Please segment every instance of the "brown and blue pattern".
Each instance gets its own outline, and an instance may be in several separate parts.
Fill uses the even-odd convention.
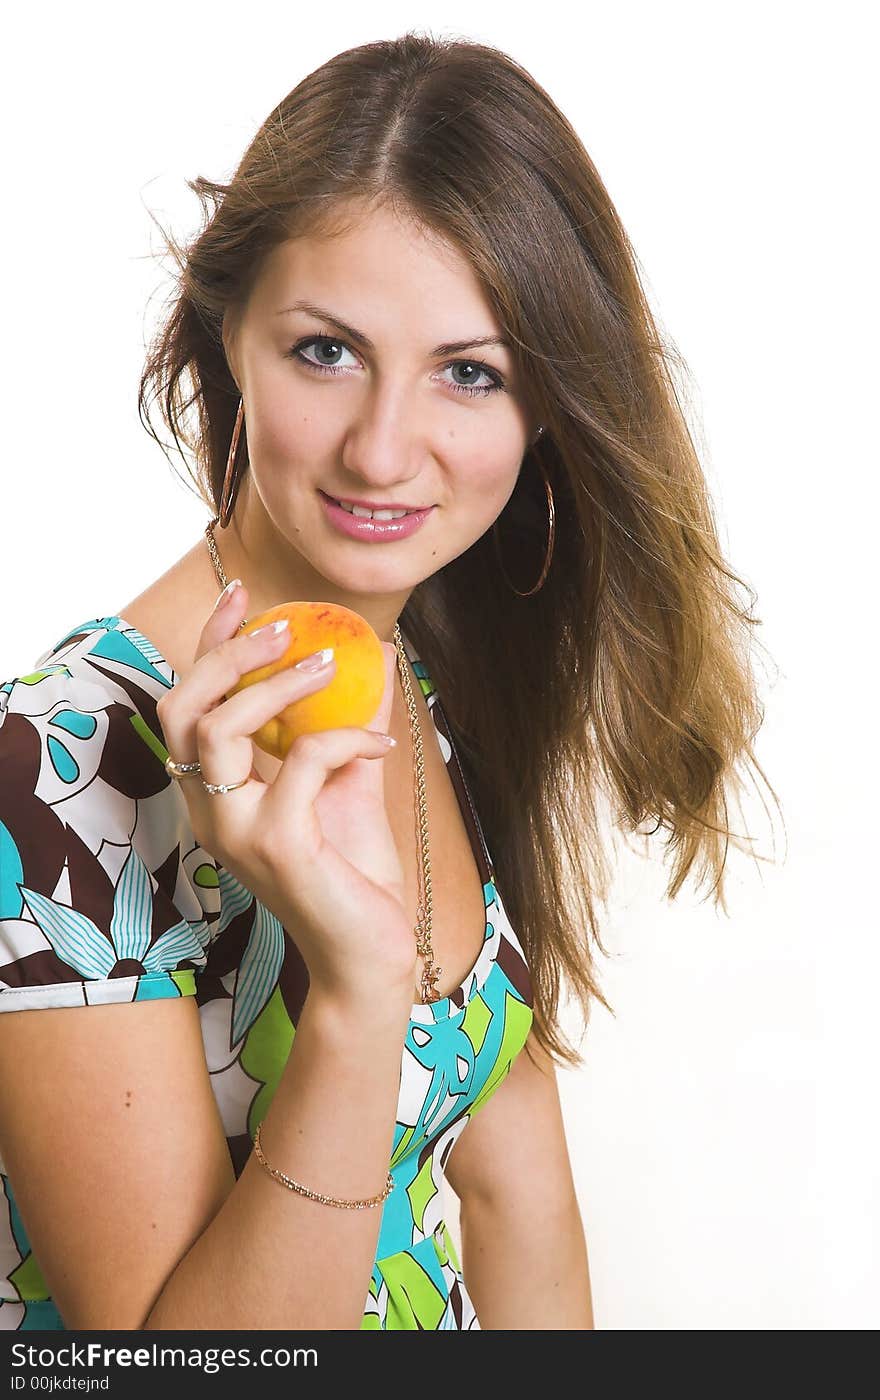
[[[289,1055],[308,988],[308,974],[294,935],[194,839],[182,793],[163,768],[167,754],[155,702],[178,678],[150,641],[119,616],[106,616],[78,625],[38,659],[34,672],[0,684],[0,1011],[193,995],[199,1009],[206,1059],[236,1176],[240,1175]],[[426,668],[405,638],[406,649],[428,705],[483,883],[487,922],[481,954],[460,987],[436,1004],[414,1004],[403,1047],[397,1120],[390,1169],[396,1185],[382,1208],[379,1241],[362,1322],[363,1330],[467,1330],[480,1328],[443,1214],[443,1172],[457,1138],[508,1073],[531,1028],[533,1000],[527,965],[495,883],[494,869],[445,714]],[[0,1165],[5,1213],[0,1214],[0,1329],[65,1329],[29,1244],[8,1178]]]

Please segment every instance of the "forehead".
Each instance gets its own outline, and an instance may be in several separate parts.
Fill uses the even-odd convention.
[[[277,245],[265,260],[251,296],[249,310],[271,316],[300,298],[331,308],[348,323],[361,327],[377,342],[411,330],[416,340],[456,339],[464,333],[476,335],[500,334],[500,327],[474,271],[464,255],[448,241],[383,207],[350,219],[339,231],[307,233]]]

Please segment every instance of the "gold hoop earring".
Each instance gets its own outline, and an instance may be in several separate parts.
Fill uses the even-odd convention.
[[[244,417],[243,397],[240,398],[228,454],[219,510],[216,520],[225,529],[230,519],[241,476],[241,472],[236,478],[236,458]]]
[[[555,538],[555,505],[553,493],[547,472],[540,459],[538,463],[543,478],[547,496],[549,520],[548,535],[548,545],[539,579],[534,587],[526,591],[521,591],[515,587],[507,574],[502,561],[497,528],[497,521],[493,523],[492,532],[499,566],[509,586],[516,595],[522,597],[531,596],[542,588],[546,579],[552,558]],[[544,429],[538,428],[538,437]]]

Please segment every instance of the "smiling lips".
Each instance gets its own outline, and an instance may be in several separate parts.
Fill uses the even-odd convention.
[[[398,518],[406,514],[414,513],[429,508],[400,503],[371,503],[354,498],[340,498],[334,497],[328,493],[322,493],[345,509],[363,518],[370,516],[382,519]]]
[[[433,507],[411,510],[402,508],[377,510],[375,514],[368,508],[355,505],[347,507],[322,491],[318,491],[329,522],[335,529],[351,538],[369,542],[392,541],[408,537],[420,528],[433,511]]]

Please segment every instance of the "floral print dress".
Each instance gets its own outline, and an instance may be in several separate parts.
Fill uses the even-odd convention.
[[[103,616],[80,624],[37,660],[34,672],[0,683],[0,1011],[78,1006],[194,995],[199,1012],[206,1058],[236,1177],[240,1176],[287,1059],[308,988],[308,972],[291,933],[195,839],[179,784],[168,777],[156,701],[178,678],[150,641],[119,616]],[[413,1005],[404,1039],[391,1171],[396,1186],[383,1204],[378,1245],[360,1325],[363,1330],[466,1330],[480,1327],[443,1214],[442,1183],[446,1160],[471,1117],[499,1086],[528,1038],[533,1012],[532,988],[522,948],[506,915],[490,857],[440,701],[424,665],[405,636],[404,645],[428,706],[483,880],[486,914],[484,941],[477,962],[460,987],[437,1003]],[[0,1219],[0,1330],[65,1329],[31,1248],[4,1163],[0,1160],[4,1210]]]

